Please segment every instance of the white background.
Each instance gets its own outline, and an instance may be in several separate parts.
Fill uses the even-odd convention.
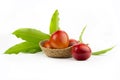
[[[120,5],[119,7],[120,1],[118,0],[65,0],[1,0],[0,3],[0,80],[120,80],[120,50],[120,23],[119,25],[120,17]],[[41,53],[31,54],[23,54],[21,53],[17,55],[9,55],[3,54],[5,50],[9,48],[11,46],[22,41],[21,39],[17,39],[14,35],[10,34],[17,29],[20,28],[26,27],[38,29],[44,32],[49,33],[49,27],[50,19],[53,13],[58,8],[60,15],[59,14],[60,20],[60,25],[61,29],[66,31],[69,35],[71,39],[72,38],[78,39],[82,28],[87,24],[87,28],[86,30],[83,38],[85,43],[89,43],[89,44],[93,51],[94,51],[110,47],[114,45],[116,45],[116,47],[111,51],[104,55],[98,56],[92,56],[86,61],[77,61],[72,58],[64,59],[47,58],[41,51]]]

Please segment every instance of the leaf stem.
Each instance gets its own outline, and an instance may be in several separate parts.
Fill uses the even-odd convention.
[[[83,34],[87,26],[87,25],[82,29],[79,39],[80,42],[83,42],[82,38],[83,36]]]

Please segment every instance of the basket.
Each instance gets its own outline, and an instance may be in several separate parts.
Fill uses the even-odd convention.
[[[56,58],[67,58],[71,57],[71,50],[72,46],[62,49],[56,49],[46,48],[42,45],[48,40],[43,40],[45,41],[42,41],[39,43],[40,47],[45,54],[46,56]]]

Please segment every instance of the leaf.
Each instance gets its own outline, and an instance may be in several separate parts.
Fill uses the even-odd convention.
[[[79,41],[82,42],[84,41],[82,39],[83,35],[83,34],[85,30],[87,25],[82,29],[81,35],[80,33]]]
[[[20,38],[29,42],[38,43],[42,40],[47,39],[51,38],[50,37],[49,35],[38,30],[30,28],[21,28],[12,33],[15,35],[19,38]]]
[[[109,51],[113,49],[115,47],[111,47],[106,49],[98,51],[92,53],[92,55],[99,55],[104,54]]]
[[[55,10],[55,11],[52,16],[50,24],[50,29],[49,27],[50,34],[51,34],[60,29],[59,24],[59,16],[58,18],[59,13],[58,10]]]
[[[30,53],[35,53],[41,51],[40,46],[39,48],[39,44],[37,44],[29,42],[24,42],[17,44],[13,46],[7,50],[6,49],[5,54],[18,54],[19,52]]]

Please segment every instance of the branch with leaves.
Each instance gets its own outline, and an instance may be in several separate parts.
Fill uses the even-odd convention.
[[[11,47],[7,50],[6,49],[5,54],[17,54],[21,52],[26,53],[31,53],[33,54],[37,52],[40,52],[41,50],[39,46],[39,42],[46,39],[49,39],[51,34],[60,29],[59,24],[59,14],[58,10],[55,10],[55,11],[52,16],[51,19],[49,29],[49,34],[47,34],[39,30],[34,29],[30,28],[21,28],[17,30],[12,33],[14,35],[18,38],[21,38],[22,40],[26,40],[25,41],[15,45]],[[115,47],[112,47],[98,51],[93,52],[92,55],[97,55],[104,54],[109,51],[113,49]],[[83,34],[85,30],[87,25],[82,29],[79,39],[80,42],[83,42],[82,38],[83,36]]]

